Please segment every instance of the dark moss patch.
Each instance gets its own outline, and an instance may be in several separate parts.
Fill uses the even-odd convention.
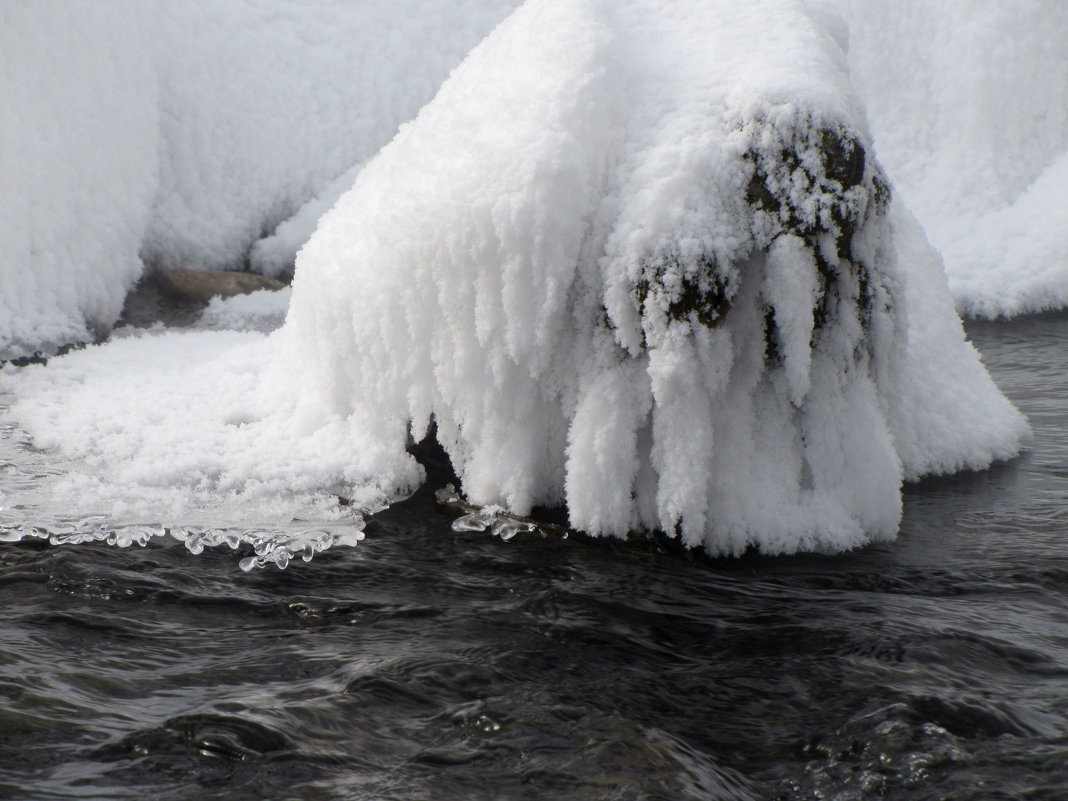
[[[783,351],[780,342],[780,331],[775,320],[774,309],[769,306],[764,306],[764,323],[765,345],[765,364],[783,364]]]
[[[747,203],[754,211],[765,212],[770,218],[771,226],[765,248],[779,235],[792,234],[803,240],[813,253],[819,274],[819,289],[815,312],[815,330],[819,331],[832,323],[844,299],[854,299],[864,327],[869,326],[875,295],[872,268],[856,256],[853,239],[872,215],[885,215],[890,199],[889,185],[870,161],[862,144],[849,131],[820,128],[805,135],[772,153],[752,150],[745,157],[754,167],[746,192]],[[829,235],[834,239],[836,258],[825,258],[819,240]],[[798,187],[805,187],[804,202],[816,198],[818,213],[798,202],[795,195]]]
[[[861,144],[853,137],[836,133],[826,129],[821,131],[819,136],[820,150],[826,176],[832,180],[838,181],[844,190],[860,185],[864,177],[866,161],[866,153]]]
[[[889,208],[891,197],[891,191],[889,185],[879,172],[876,171],[872,178],[872,199],[875,209],[875,213],[881,216],[886,214]]]
[[[730,308],[735,289],[733,283],[719,273],[714,258],[706,257],[699,260],[694,268],[685,271],[677,257],[673,256],[658,261],[642,260],[642,277],[634,286],[634,299],[643,317],[647,315],[647,305],[653,297],[662,302],[666,299],[666,312],[669,319],[700,324],[710,328],[719,325]],[[673,275],[672,288],[666,279],[669,274]]]
[[[832,324],[839,314],[858,313],[863,328],[868,328],[882,279],[872,274],[877,268],[858,256],[853,241],[873,216],[885,215],[890,201],[890,188],[857,136],[846,128],[801,124],[784,132],[774,128],[770,141],[766,130],[751,139],[754,145],[742,158],[752,166],[743,198],[753,215],[754,249],[767,251],[778,236],[791,235],[801,239],[813,255],[819,275],[814,313],[815,333]],[[735,265],[720,265],[711,253],[694,263],[675,256],[642,259],[639,277],[632,290],[633,301],[644,321],[661,314],[669,320],[713,328],[723,324],[738,288]],[[782,348],[771,305],[765,306],[765,355],[769,364],[782,360]],[[834,244],[833,251],[827,249],[828,240]],[[609,315],[605,314],[606,324],[611,327]]]
[[[752,207],[777,215],[782,209],[782,204],[768,187],[766,177],[758,168],[754,171],[747,188],[746,201]]]

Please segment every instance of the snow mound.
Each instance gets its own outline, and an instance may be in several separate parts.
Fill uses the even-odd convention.
[[[211,330],[256,331],[267,333],[278,328],[284,323],[291,297],[291,291],[288,287],[280,290],[261,290],[228,298],[213,297],[196,323],[197,328]]]
[[[854,81],[867,107],[879,154],[902,198],[913,209],[944,258],[952,292],[962,313],[990,317],[1063,307],[1068,301],[1068,210],[1064,190],[1068,176],[1068,5],[1060,0],[974,3],[969,0],[941,0],[936,6],[924,0],[838,0],[848,28],[849,60]]]

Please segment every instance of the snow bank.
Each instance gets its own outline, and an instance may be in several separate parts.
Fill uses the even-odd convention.
[[[0,8],[0,93],[6,103],[0,129],[0,190],[5,212],[0,217],[0,359],[91,338],[117,319],[126,292],[142,272],[142,259],[157,268],[240,268],[253,244],[354,165],[370,157],[429,99],[453,66],[515,5],[515,0],[369,0],[357,4],[340,0],[168,0],[100,0],[90,3],[17,0]],[[289,267],[276,252],[268,270],[277,274]]]
[[[305,504],[319,514],[341,514],[336,495],[365,507],[403,496],[424,478],[405,445],[424,436],[432,419],[471,500],[526,513],[535,504],[566,504],[573,524],[597,535],[658,528],[714,553],[848,548],[897,531],[902,478],[986,464],[1016,451],[1027,425],[998,391],[963,337],[936,255],[881,175],[833,28],[792,0],[674,0],[655,5],[635,0],[530,0],[473,51],[419,115],[364,168],[300,253],[287,325],[270,336],[207,331],[121,340],[15,374],[0,372],[0,389],[13,394],[11,413],[43,446],[60,448],[77,462],[56,484],[71,508],[105,505],[112,515],[161,507],[174,514],[277,497],[281,512]]]
[[[976,3],[969,0],[944,0],[935,5],[923,0],[839,0],[848,30],[850,68],[867,109],[880,157],[901,196],[915,212],[943,257],[958,307],[965,315],[996,316],[1061,307],[1068,303],[1068,208],[1064,190],[1068,175],[1068,4],[1060,0],[1028,0]]]

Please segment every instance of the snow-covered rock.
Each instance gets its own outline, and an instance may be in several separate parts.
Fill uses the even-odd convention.
[[[179,269],[166,272],[159,278],[159,288],[174,300],[195,303],[207,303],[215,297],[225,298],[265,290],[281,290],[285,285],[277,280],[253,273],[245,272],[217,270],[189,270]]]
[[[126,291],[142,272],[139,255],[157,185],[157,131],[160,123],[154,55],[150,46],[157,36],[152,5],[133,0],[73,4],[62,0],[17,1],[0,6],[0,172],[0,359],[53,350],[66,343],[91,340],[108,329],[120,313]]]
[[[400,453],[409,431],[419,440],[432,418],[470,498],[525,514],[533,505],[566,503],[574,525],[597,534],[658,527],[715,552],[847,547],[897,531],[902,477],[985,465],[1015,452],[1027,426],[993,384],[960,330],[938,259],[881,176],[836,37],[800,4],[775,0],[747,3],[682,0],[663,3],[530,0],[474,51],[412,124],[367,166],[300,254],[289,320],[280,343],[306,392],[292,401],[308,418],[345,419],[388,452]],[[964,397],[977,414],[955,414]]]

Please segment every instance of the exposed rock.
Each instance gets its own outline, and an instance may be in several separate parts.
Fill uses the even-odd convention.
[[[759,118],[740,126],[738,131],[752,143],[742,158],[751,165],[751,176],[744,190],[744,204],[751,218],[748,247],[742,248],[729,260],[712,253],[686,259],[676,256],[643,259],[631,294],[643,321],[656,314],[670,321],[713,328],[723,324],[739,288],[740,266],[755,250],[766,253],[781,235],[796,235],[810,251],[819,272],[819,285],[814,312],[817,331],[827,325],[838,313],[856,314],[865,329],[878,294],[889,304],[889,290],[880,293],[877,288],[887,283],[874,264],[867,264],[854,253],[853,238],[873,216],[886,215],[891,191],[877,164],[870,159],[857,134],[842,127],[826,127],[801,114],[792,126],[779,126]],[[775,314],[769,304],[766,311],[767,361],[779,361]]]
[[[163,273],[159,280],[160,289],[167,295],[176,300],[189,302],[206,303],[212,298],[217,296],[225,298],[261,290],[280,290],[286,285],[280,281],[257,274],[245,272],[177,269]]]

